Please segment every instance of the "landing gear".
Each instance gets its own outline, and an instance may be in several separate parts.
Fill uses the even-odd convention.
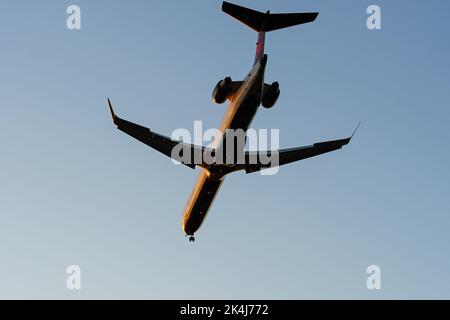
[[[194,236],[190,236],[189,239],[190,242],[195,242],[195,237]]]

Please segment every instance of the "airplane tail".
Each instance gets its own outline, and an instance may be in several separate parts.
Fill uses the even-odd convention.
[[[318,14],[317,12],[305,13],[293,13],[271,14],[269,10],[265,13],[260,12],[240,6],[224,1],[222,5],[222,11],[228,14],[246,25],[257,32],[268,32],[301,24],[312,22],[317,18]]]
[[[228,14],[249,27],[258,33],[258,40],[255,61],[255,65],[264,55],[265,33],[272,31],[297,25],[312,22],[317,18],[318,14],[317,12],[305,13],[292,13],[272,14],[268,11],[264,13],[240,6],[224,1],[222,5],[222,11]]]

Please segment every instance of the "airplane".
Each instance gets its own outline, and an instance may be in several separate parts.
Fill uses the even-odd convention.
[[[245,143],[234,147],[244,155],[245,163],[224,163],[220,161],[208,162],[204,161],[196,162],[192,159],[207,152],[214,158],[215,151],[226,148],[227,133],[231,130],[240,130],[247,131],[260,105],[268,109],[274,106],[280,94],[279,83],[266,84],[263,80],[268,57],[264,51],[265,45],[265,34],[272,31],[315,21],[319,13],[315,12],[303,13],[281,13],[273,14],[268,11],[264,13],[223,1],[222,11],[246,25],[258,33],[258,37],[255,58],[253,66],[243,81],[232,81],[229,76],[218,82],[213,91],[212,98],[215,103],[221,104],[229,100],[229,105],[220,127],[221,139],[214,147],[206,147],[185,143],[156,133],[147,128],[120,118],[115,113],[109,98],[108,103],[114,124],[122,131],[167,156],[193,169],[198,166],[202,169],[185,208],[182,221],[182,228],[189,241],[195,241],[194,235],[203,223],[221,185],[226,175],[233,172],[243,170],[247,173],[256,172],[276,166],[280,166],[340,149],[349,143],[358,128],[359,124],[351,136],[347,138],[316,143],[308,146],[276,150],[278,157],[276,164],[263,162],[259,157],[263,151],[245,151]],[[182,152],[178,155],[174,155],[173,149],[178,147],[190,153],[190,157],[181,157]],[[248,161],[253,156],[256,161]]]

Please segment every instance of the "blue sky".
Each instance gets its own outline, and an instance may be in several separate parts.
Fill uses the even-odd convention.
[[[281,95],[277,105],[270,110],[260,109],[253,123],[254,128],[280,128],[280,147],[291,147],[348,136],[360,120],[363,124],[351,144],[337,152],[283,167],[276,176],[232,174],[226,180],[194,245],[185,239],[181,229],[181,215],[198,173],[178,165],[112,127],[105,100],[110,96],[119,115],[168,136],[176,128],[192,128],[194,120],[202,120],[205,128],[217,127],[227,107],[210,103],[214,83],[228,75],[239,81],[248,72],[253,60],[256,34],[220,11],[221,1],[76,1],[82,11],[82,30],[70,32],[65,25],[67,6],[76,2],[50,0],[45,2],[13,1],[0,2],[0,38],[3,44],[0,59],[0,222],[0,298],[194,298],[364,298],[450,298],[450,258],[449,147],[449,27],[447,20],[450,4],[446,1],[235,1],[261,11],[284,12],[320,11],[317,22],[268,34],[266,49],[269,56],[266,81],[280,81]],[[70,292],[66,287],[66,266],[78,264],[82,271],[82,290]],[[370,292],[366,287],[366,268],[374,263],[382,269],[382,290]],[[368,31],[366,9],[372,3],[382,7],[382,31]]]

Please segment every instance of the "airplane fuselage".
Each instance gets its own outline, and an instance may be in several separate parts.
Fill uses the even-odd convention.
[[[245,79],[240,87],[230,99],[229,106],[219,129],[222,135],[222,139],[215,147],[216,149],[225,144],[227,130],[236,130],[241,129],[245,132],[249,127],[261,103],[264,81],[264,76],[267,59],[267,55],[264,55],[260,60],[256,62],[252,69]],[[193,236],[195,232],[199,229],[206,216],[211,205],[224,179],[226,173],[215,169],[221,167],[212,165],[210,169],[202,169],[188,201],[184,212],[182,224],[183,230],[187,236]]]
[[[184,211],[182,222],[183,231],[188,236],[190,241],[195,241],[194,235],[202,224],[226,175],[231,172],[242,171],[251,173],[284,165],[334,151],[340,149],[349,143],[359,126],[359,124],[351,136],[347,138],[320,142],[301,147],[282,149],[250,151],[244,151],[249,127],[260,105],[268,109],[274,106],[280,94],[279,83],[274,81],[271,85],[264,83],[264,78],[267,61],[267,56],[264,52],[265,33],[311,22],[317,18],[318,12],[292,13],[280,13],[273,14],[268,11],[264,13],[223,1],[222,11],[236,19],[258,33],[255,58],[253,67],[243,81],[232,81],[229,76],[218,82],[213,91],[212,98],[214,102],[220,104],[229,99],[229,105],[219,129],[219,135],[215,130],[213,142],[209,146],[195,145],[161,135],[144,126],[122,119],[115,114],[110,99],[107,99],[113,122],[120,130],[150,147],[186,166],[191,168],[200,167],[201,171]]]

